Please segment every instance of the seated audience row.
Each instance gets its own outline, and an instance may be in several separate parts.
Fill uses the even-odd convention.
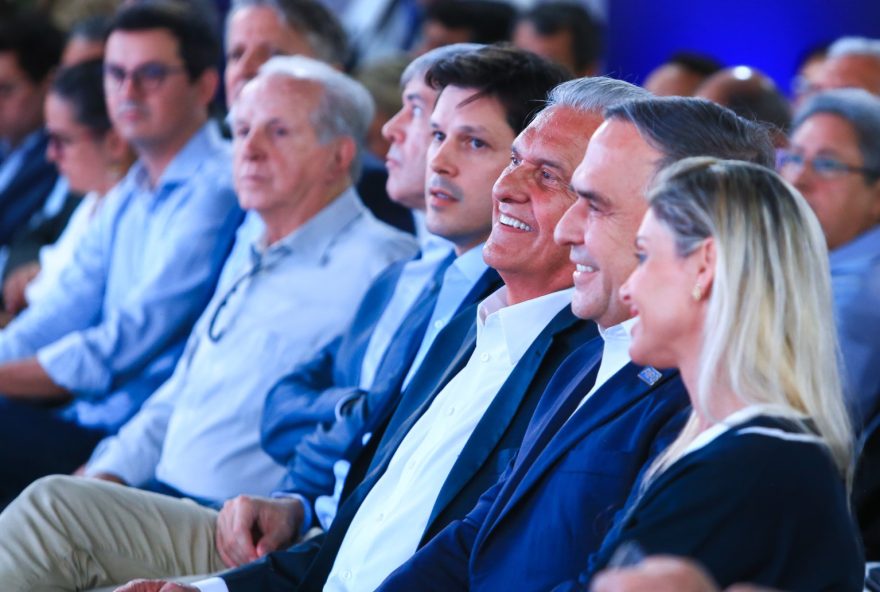
[[[43,294],[0,334],[0,381],[7,443],[1,456],[0,496],[8,501],[40,475],[79,470],[90,477],[50,477],[35,482],[1,514],[0,573],[9,589],[87,589],[133,578],[212,574],[192,585],[133,581],[124,590],[637,589],[643,569],[602,571],[647,554],[671,554],[667,572],[721,588],[741,581],[783,589],[861,589],[862,547],[848,505],[854,436],[876,414],[875,231],[880,222],[880,99],[861,89],[826,91],[809,98],[796,114],[789,146],[778,153],[781,177],[772,171],[773,147],[787,144],[788,108],[768,79],[743,67],[719,71],[697,91],[713,100],[655,98],[632,84],[599,77],[565,81],[570,76],[550,61],[508,46],[457,45],[430,51],[404,70],[401,109],[383,128],[389,147],[387,193],[412,211],[420,252],[413,239],[372,218],[352,187],[360,172],[373,104],[365,87],[309,57],[268,58],[301,50],[334,62],[335,19],[317,36],[323,13],[312,1],[237,0],[227,23],[232,156],[207,116],[218,80],[213,58],[219,47],[193,6],[158,0],[124,7],[111,22],[105,60],[61,70],[45,99],[48,152],[65,179],[52,188],[107,193],[97,214],[82,207],[61,245],[71,256],[54,270],[48,265]],[[820,69],[829,88],[870,43],[841,42]],[[87,182],[66,148],[90,148],[94,166]]]

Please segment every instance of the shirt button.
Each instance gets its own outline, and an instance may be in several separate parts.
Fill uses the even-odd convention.
[[[447,415],[450,416],[454,415],[455,411],[455,409],[456,408],[452,407],[447,410]]]
[[[483,362],[488,362],[490,359],[490,354],[486,353],[482,353],[480,356],[480,360]]]
[[[384,513],[380,513],[378,516],[378,522],[382,522],[384,519],[385,515]]]
[[[352,575],[351,571],[350,570],[346,570],[341,574],[342,579],[347,581],[351,579]]]
[[[445,324],[443,320],[438,319],[433,323],[433,327],[438,330],[442,329],[443,328]]]

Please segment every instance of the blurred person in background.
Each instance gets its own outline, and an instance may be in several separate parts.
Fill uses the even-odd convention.
[[[599,73],[601,63],[603,43],[601,27],[585,7],[570,1],[553,1],[540,3],[520,16],[513,31],[512,40],[514,45],[542,56],[566,68],[576,77],[593,76]]]
[[[44,108],[49,140],[47,155],[67,180],[71,191],[85,196],[67,220],[53,219],[54,225],[63,227],[63,232],[54,244],[43,246],[39,251],[39,260],[24,263],[13,270],[4,282],[3,295],[6,311],[15,314],[53,289],[61,271],[70,260],[83,234],[87,231],[106,194],[125,175],[135,158],[132,150],[113,128],[106,109],[103,88],[103,70],[101,60],[91,60],[62,69],[53,80]],[[16,256],[16,249],[12,249],[12,257]]]

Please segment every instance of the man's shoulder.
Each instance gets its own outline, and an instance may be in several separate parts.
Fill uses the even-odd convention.
[[[418,249],[418,245],[414,236],[377,219],[366,207],[359,203],[359,214],[344,234],[344,238],[347,242],[355,244],[367,251],[372,251],[377,255],[390,254],[392,260],[407,259],[414,255]]]

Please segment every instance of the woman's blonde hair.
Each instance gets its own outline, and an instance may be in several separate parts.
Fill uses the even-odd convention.
[[[775,413],[800,421],[807,419],[826,443],[841,474],[848,477],[852,452],[852,430],[843,402],[838,367],[837,337],[833,318],[828,258],[825,240],[817,220],[804,198],[776,173],[758,164],[696,156],[677,162],[662,172],[648,197],[653,215],[673,233],[679,256],[691,254],[707,237],[714,240],[716,259],[714,280],[709,296],[697,390],[693,398],[703,411],[708,411],[711,385],[721,382],[748,403],[771,406]],[[679,457],[697,432],[695,413],[677,440],[652,466],[650,473],[657,473]]]

